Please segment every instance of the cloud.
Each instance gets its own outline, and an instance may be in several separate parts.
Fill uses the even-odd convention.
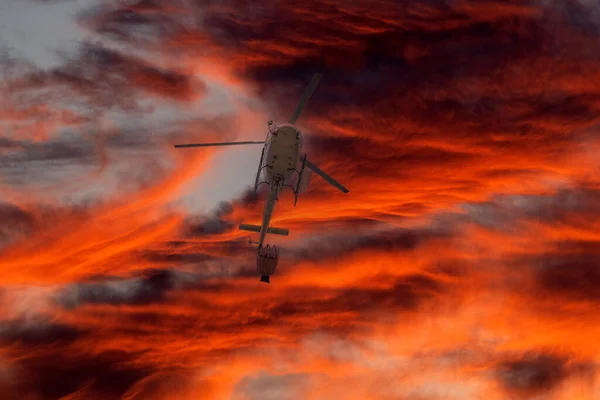
[[[21,234],[25,234],[31,230],[36,221],[34,216],[27,211],[13,204],[0,203],[0,218],[3,222],[0,228],[0,242],[3,246],[7,242],[17,239]]]
[[[380,288],[359,287],[348,287],[335,290],[323,290],[313,289],[314,298],[310,300],[291,301],[286,300],[270,309],[269,313],[275,320],[283,317],[314,316],[341,313],[376,314],[389,312],[394,313],[416,311],[428,301],[438,299],[447,293],[450,286],[429,276],[421,274],[415,274],[390,279],[390,283]],[[301,291],[309,291],[309,287]],[[318,283],[318,276],[314,280]]]
[[[111,94],[118,92],[123,96],[128,91],[139,89],[151,94],[164,98],[186,102],[192,100],[205,89],[203,84],[194,80],[193,78],[178,71],[162,69],[148,62],[134,56],[127,55],[99,44],[83,42],[75,55],[63,66],[47,72],[41,72],[30,77],[30,85],[41,85],[49,83],[64,85],[85,95],[95,99],[106,105],[118,99],[109,99]]]
[[[119,279],[114,279],[96,283],[81,283],[73,284],[66,288],[58,295],[57,302],[66,308],[74,308],[86,304],[101,304],[122,305],[126,304],[137,305],[163,301],[168,291],[178,288],[182,288],[194,282],[196,278],[192,275],[177,271],[173,269],[167,270],[155,270],[147,271],[141,278]]]
[[[599,255],[596,251],[592,253],[579,253],[575,255],[558,255],[550,256],[544,259],[536,273],[537,288],[542,292],[555,298],[562,297],[569,301],[591,301],[596,302],[600,301],[600,295],[597,290],[600,284],[600,264],[598,260]],[[597,242],[590,244],[597,250]]]
[[[171,13],[175,13],[179,17],[184,16],[178,13],[178,7],[169,7],[165,8],[165,4],[157,1],[149,0],[131,2],[125,7],[109,7],[105,4],[82,11],[78,19],[83,23],[102,34],[112,39],[133,38],[146,44],[151,44],[155,40],[181,26],[177,18],[172,18]]]
[[[10,167],[14,168],[16,164],[39,162],[45,162],[47,165],[54,162],[66,162],[73,163],[78,161],[84,163],[89,163],[98,160],[98,151],[95,146],[95,143],[89,141],[68,139],[63,138],[58,140],[41,143],[28,141],[15,141],[10,143],[9,147],[13,151],[0,158],[0,166],[4,169]]]
[[[8,125],[0,143],[0,172],[6,201],[0,208],[4,246],[0,255],[2,294],[9,296],[14,284],[46,285],[52,293],[44,322],[5,321],[1,331],[0,367],[23,377],[1,392],[55,398],[73,393],[89,398],[252,398],[256,397],[399,398],[553,397],[559,399],[594,394],[593,382],[579,377],[597,374],[597,270],[597,156],[598,44],[591,5],[520,1],[430,1],[411,4],[390,1],[264,2],[161,2],[144,0],[105,4],[89,9],[79,17],[94,39],[63,59],[64,65],[47,71],[25,70],[9,77],[1,117]],[[267,106],[272,117],[283,120],[290,114],[315,70],[326,73],[300,120],[308,157],[352,191],[344,196],[315,175],[296,207],[283,194],[272,225],[291,229],[289,238],[272,238],[283,250],[273,285],[257,283],[254,249],[247,247],[247,234],[234,228],[239,222],[260,222],[260,196],[251,190],[203,215],[187,215],[181,201],[185,185],[210,166],[211,151],[172,153],[171,142],[198,135],[222,140],[251,128]],[[65,185],[21,194],[10,168],[29,184],[52,167],[84,177]],[[206,116],[212,98],[224,93],[239,115]],[[89,204],[76,208],[49,195],[71,196],[89,185]],[[315,332],[330,333],[320,346],[300,346]],[[354,344],[329,352],[338,341]],[[542,348],[558,348],[566,352],[538,351]],[[96,174],[81,173],[92,164]],[[186,120],[182,109],[196,113]]]
[[[196,236],[206,236],[222,234],[233,229],[234,225],[233,223],[224,219],[226,217],[233,213],[233,204],[228,202],[221,202],[211,216],[203,216],[189,221],[185,229],[187,234],[193,237]],[[249,189],[243,195],[241,199],[240,206],[243,207],[248,204],[255,203],[258,199],[258,195],[254,191]]]
[[[399,228],[375,221],[364,225],[359,233],[350,234],[346,229],[340,229],[336,231],[329,229],[324,233],[313,233],[314,236],[308,237],[300,245],[285,249],[285,257],[297,261],[306,260],[326,262],[329,260],[347,256],[357,252],[396,253],[412,251],[436,239],[441,240],[451,238],[454,233],[448,227],[444,233],[443,229],[427,228]],[[358,221],[342,221],[348,227],[357,227]]]
[[[71,343],[83,337],[87,333],[75,327],[55,322],[33,321],[24,320],[1,321],[0,325],[0,341],[3,347],[14,343],[24,346],[47,345],[58,343]]]
[[[504,389],[513,395],[528,396],[537,395],[547,393],[558,386],[572,374],[585,373],[593,366],[573,362],[563,356],[550,353],[534,353],[532,352],[504,362],[499,366],[498,377]]]
[[[234,390],[234,398],[253,400],[264,399],[268,400],[272,399],[291,400],[302,399],[306,397],[311,387],[311,382],[315,378],[310,374],[301,374],[303,373],[294,374],[274,375],[266,373],[261,373],[254,376],[249,376],[242,379],[236,386]]]
[[[467,204],[463,207],[474,221],[484,226],[492,228],[521,221],[537,221],[551,225],[576,222],[574,218],[578,214],[595,215],[600,214],[599,200],[600,192],[594,189],[582,187],[572,187],[558,190],[550,195],[513,195],[497,196],[491,201],[478,204]]]
[[[23,377],[10,383],[7,387],[3,388],[5,393],[9,393],[15,399],[30,396],[45,400],[60,398],[85,388],[89,398],[104,398],[119,397],[124,394],[132,384],[150,374],[150,371],[126,364],[132,360],[132,356],[122,351],[109,351],[96,354],[81,354],[66,351],[49,355],[40,354],[22,358],[17,363],[18,369],[22,371]]]
[[[472,222],[498,234],[521,238],[522,243],[531,246],[543,246],[543,252],[535,249],[520,251],[510,250],[507,259],[512,264],[520,265],[525,268],[524,273],[532,279],[530,290],[556,302],[582,302],[598,300],[596,289],[600,283],[600,267],[598,263],[597,238],[586,233],[595,228],[595,221],[600,212],[597,199],[599,193],[593,188],[573,187],[558,190],[554,194],[497,196],[489,202],[466,204],[462,206]],[[536,232],[537,238],[532,241],[531,232]]]

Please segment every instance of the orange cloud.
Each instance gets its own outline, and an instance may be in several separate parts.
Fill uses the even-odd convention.
[[[414,399],[594,399],[598,392],[598,287],[600,280],[598,243],[597,116],[597,26],[582,5],[553,6],[523,1],[438,1],[408,5],[379,0],[354,4],[338,1],[297,3],[173,2],[168,5],[148,0],[96,8],[81,16],[83,24],[108,40],[153,53],[161,67],[120,51],[91,45],[56,71],[28,74],[10,81],[14,88],[1,115],[24,125],[54,115],[51,129],[11,127],[0,141],[0,167],[6,204],[0,204],[0,285],[0,371],[0,391],[16,398],[233,399],[275,398]],[[265,102],[275,119],[284,120],[294,107],[309,76],[318,69],[326,75],[299,122],[310,159],[352,190],[343,196],[316,175],[294,209],[290,195],[283,194],[272,224],[291,229],[289,238],[272,238],[282,246],[282,258],[271,286],[258,284],[247,234],[236,230],[237,223],[260,221],[260,194],[247,192],[202,215],[188,215],[177,203],[190,180],[210,168],[211,150],[176,152],[169,146],[176,140],[224,140],[260,115],[242,96]],[[117,187],[87,204],[52,200],[45,189],[24,193],[23,186],[58,164],[62,174],[77,171],[96,188]],[[160,110],[176,100],[181,108],[210,93],[203,87],[206,80],[231,91],[238,116],[211,119],[207,116],[163,118],[169,129],[131,121],[160,117]],[[43,88],[67,104],[84,105],[85,117],[37,97],[19,101],[19,96]],[[104,125],[94,145],[59,132]],[[57,185],[53,190],[65,196],[74,186]],[[115,172],[118,165],[130,173],[122,180]],[[151,98],[157,112],[142,106]],[[127,122],[108,116],[116,110]],[[94,175],[82,173],[100,163]]]

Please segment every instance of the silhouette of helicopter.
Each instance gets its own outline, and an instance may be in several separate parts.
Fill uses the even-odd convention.
[[[257,270],[261,277],[262,282],[271,283],[269,278],[274,272],[279,259],[279,250],[276,246],[264,245],[266,234],[288,236],[290,230],[272,227],[270,223],[275,205],[278,199],[279,192],[283,191],[285,187],[289,187],[294,193],[294,207],[297,202],[299,194],[307,189],[312,171],[316,173],[332,185],[346,194],[350,191],[307,159],[307,154],[301,156],[302,148],[302,134],[295,124],[309,99],[316,89],[323,75],[317,72],[313,77],[300,100],[294,112],[287,123],[268,122],[268,133],[265,141],[252,141],[182,144],[175,145],[176,148],[206,147],[219,146],[262,144],[263,148],[255,180],[254,190],[257,191],[260,185],[265,184],[269,186],[270,190],[265,203],[261,226],[246,224],[240,224],[238,229],[259,233],[259,239],[256,243],[250,239],[250,244],[257,244]]]

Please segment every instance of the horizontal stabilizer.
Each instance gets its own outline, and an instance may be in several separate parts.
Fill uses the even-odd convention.
[[[270,227],[266,230],[268,234],[272,234],[284,236],[288,236],[289,235],[289,231],[288,229],[284,229],[278,228]],[[240,230],[255,232],[259,233],[261,229],[261,227],[257,225],[244,224],[240,224],[239,227]]]
[[[264,144],[266,142],[262,141],[244,141],[240,142],[225,142],[209,143],[187,144],[182,144],[174,145],[175,148],[202,147],[222,146],[237,145],[260,144]]]
[[[337,188],[341,191],[345,193],[349,193],[349,190],[336,181],[315,165],[312,163],[307,159],[306,162],[306,166],[316,173],[332,185]]]

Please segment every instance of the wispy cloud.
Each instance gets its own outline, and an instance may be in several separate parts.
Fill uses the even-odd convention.
[[[61,65],[44,71],[9,54],[3,60],[0,149],[1,219],[0,367],[12,379],[0,379],[0,391],[18,398],[239,399],[267,398],[422,399],[594,399],[598,392],[598,286],[600,282],[598,219],[598,98],[600,94],[596,7],[589,2],[501,1],[456,1],[396,2],[383,0],[307,2],[179,1],[141,1],[99,4],[76,17],[91,39],[63,57]],[[305,134],[305,150],[313,161],[352,190],[344,196],[315,176],[296,206],[283,194],[272,224],[291,229],[289,238],[272,238],[282,246],[282,257],[271,286],[258,284],[247,233],[236,230],[239,222],[258,223],[262,211],[261,194],[248,190],[208,211],[188,213],[181,200],[195,177],[214,166],[213,149],[177,153],[171,146],[175,140],[231,140],[261,116],[263,105],[275,119],[285,120],[316,70],[325,76],[298,124]],[[217,116],[202,109],[214,94],[213,85],[226,92],[235,112]],[[43,290],[17,306],[19,296]],[[193,196],[213,189],[201,186]]]

